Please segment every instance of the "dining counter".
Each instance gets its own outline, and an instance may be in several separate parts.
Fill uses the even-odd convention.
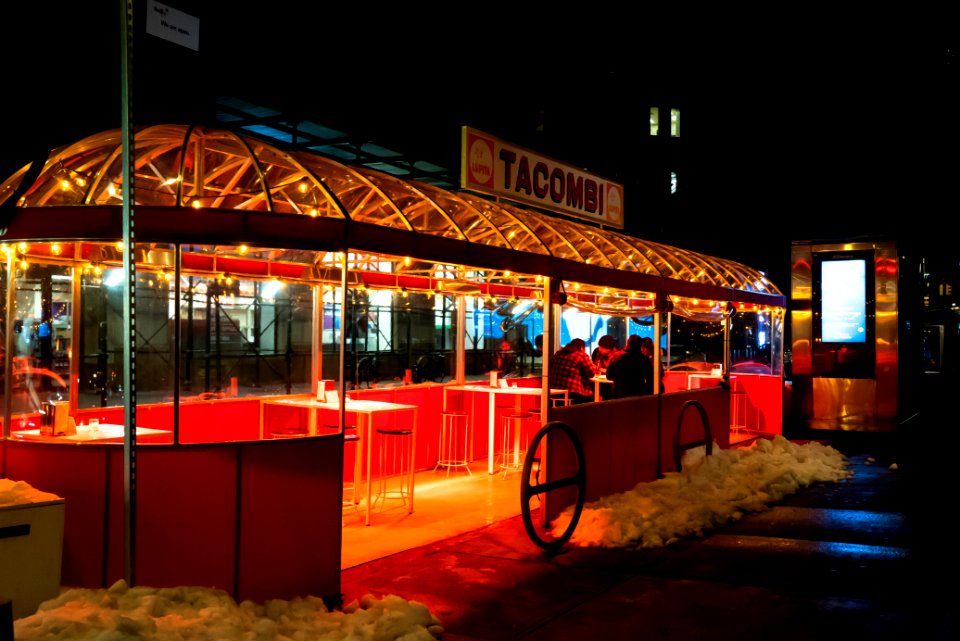
[[[19,430],[11,432],[10,437],[15,439],[35,441],[52,442],[93,443],[114,441],[124,438],[125,428],[123,424],[101,423],[95,427],[87,425],[77,425],[75,434],[53,436],[41,434],[40,429]],[[153,428],[137,427],[136,434],[138,438],[165,435],[172,437],[172,432]]]
[[[505,386],[505,387],[480,384],[466,384],[464,385],[451,385],[444,388],[444,403],[446,407],[446,394],[450,391],[461,391],[488,395],[488,473],[492,475],[495,471],[496,447],[495,448],[496,430],[495,417],[497,396],[513,396],[515,400],[515,410],[520,410],[522,397],[538,396],[542,395],[542,387]],[[550,395],[566,395],[566,390],[560,389],[550,389]]]
[[[357,434],[358,438],[354,461],[354,480],[364,479],[366,498],[365,517],[366,525],[370,525],[371,518],[372,496],[371,469],[373,436],[375,432],[372,428],[373,416],[377,414],[412,411],[413,451],[416,447],[417,428],[419,408],[417,405],[365,399],[353,399],[348,396],[342,407],[345,412],[358,415]],[[316,411],[321,410],[340,412],[341,408],[340,400],[328,401],[319,401],[311,397],[274,399],[266,397],[261,399],[261,435],[267,409],[271,405],[299,408],[308,412],[308,435],[317,435]],[[409,474],[409,512],[414,513],[414,478],[415,466],[411,464]],[[354,504],[359,503],[359,483],[354,482]],[[362,462],[366,451],[366,470],[364,475]]]

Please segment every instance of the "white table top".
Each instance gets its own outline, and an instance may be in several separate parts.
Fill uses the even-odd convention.
[[[419,409],[418,405],[402,404],[376,400],[356,399],[346,399],[345,410],[350,411],[368,412],[411,409]],[[262,399],[265,403],[288,405],[299,407],[334,410],[340,410],[340,403],[321,402],[310,398],[295,399],[291,398],[277,399],[276,400]]]
[[[452,390],[460,390],[501,394],[532,395],[540,395],[543,389],[539,387],[522,387],[518,386],[500,387],[493,387],[488,385],[478,384],[467,384],[463,385],[448,386],[447,389]],[[551,394],[561,394],[565,391],[561,389],[550,389]]]
[[[85,442],[123,438],[125,426],[121,424],[100,423],[97,432],[91,432],[89,425],[78,425],[76,434],[69,435],[44,437],[58,440],[74,442]],[[169,431],[151,428],[137,427],[136,432],[137,436],[161,434],[173,434]],[[20,430],[12,432],[10,436],[24,436],[37,437],[41,436],[39,428],[30,430]]]

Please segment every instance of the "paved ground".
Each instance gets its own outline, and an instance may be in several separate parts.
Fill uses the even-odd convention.
[[[955,500],[949,469],[956,457],[955,436],[958,422],[940,409],[949,403],[939,403],[892,434],[828,433],[832,444],[846,454],[855,476],[847,481],[813,486],[760,513],[701,538],[654,550],[569,549],[550,557],[528,540],[519,517],[344,571],[342,582],[346,601],[365,593],[394,594],[425,603],[442,621],[447,641],[558,640],[572,639],[715,640],[897,639],[955,639],[958,631],[952,585],[958,565],[948,509]],[[948,390],[939,389],[936,401],[951,400]]]

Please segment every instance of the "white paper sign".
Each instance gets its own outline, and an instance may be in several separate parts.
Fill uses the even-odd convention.
[[[148,0],[147,4],[146,27],[146,32],[171,42],[191,49],[195,51],[199,51],[199,19],[195,17],[153,0]]]

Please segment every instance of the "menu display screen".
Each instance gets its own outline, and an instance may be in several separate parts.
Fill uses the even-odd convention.
[[[812,265],[813,359],[813,374],[818,377],[849,378],[873,378],[875,374],[875,357],[874,332],[876,297],[875,290],[875,257],[870,249],[814,253]]]
[[[830,343],[866,343],[867,300],[866,295],[866,261],[862,259],[824,260],[821,264],[821,340]]]

